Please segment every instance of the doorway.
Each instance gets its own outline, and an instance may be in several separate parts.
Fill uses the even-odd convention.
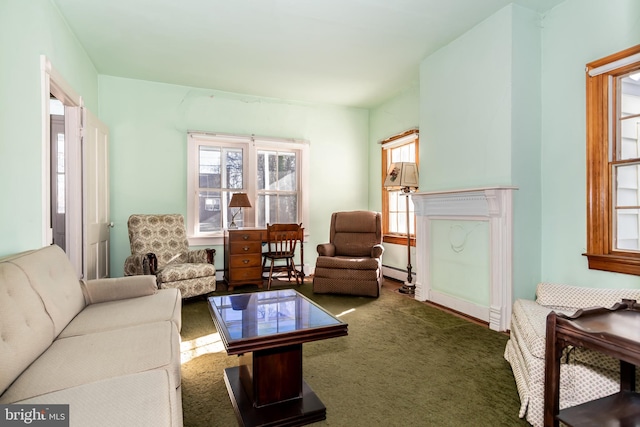
[[[50,157],[51,161],[50,166],[50,190],[51,194],[50,201],[51,223],[53,244],[57,245],[66,251],[66,187],[67,183],[66,174],[66,166],[67,162],[65,153],[67,152],[65,138],[65,125],[64,106],[62,102],[51,95],[50,102]]]
[[[108,143],[108,128],[84,106],[83,99],[65,80],[45,56],[41,54],[42,147],[42,246],[57,244],[64,249],[73,266],[78,278],[91,279],[109,277],[109,237],[111,224],[109,210]]]

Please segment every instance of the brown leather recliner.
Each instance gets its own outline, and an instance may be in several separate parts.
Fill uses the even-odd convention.
[[[382,236],[381,213],[366,211],[333,212],[331,220],[329,242],[317,246],[318,255],[313,281],[313,293],[332,293],[378,297],[382,283],[382,255],[384,251],[382,244]]]

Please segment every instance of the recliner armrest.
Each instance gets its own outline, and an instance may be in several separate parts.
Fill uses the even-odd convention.
[[[208,248],[206,249],[201,249],[189,250],[187,254],[189,263],[205,263],[214,264],[214,258],[216,253],[215,249]]]
[[[155,254],[151,253],[144,254],[134,254],[127,257],[124,264],[124,272],[125,276],[146,275],[155,275],[157,272],[157,258]]]
[[[81,279],[81,283],[87,304],[92,304],[109,301],[113,301],[133,298],[155,294],[158,290],[155,275],[139,275],[129,277],[115,278],[95,279],[86,281]]]
[[[317,251],[319,256],[335,256],[336,250],[335,245],[331,243],[323,243],[325,244],[321,244],[317,245]]]
[[[380,244],[377,244],[373,246],[371,252],[371,257],[374,258],[380,258],[382,255],[384,251],[384,247]]]

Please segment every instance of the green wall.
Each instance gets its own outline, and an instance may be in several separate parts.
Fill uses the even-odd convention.
[[[307,139],[310,143],[310,218],[304,220],[305,230],[311,234],[305,245],[305,259],[313,268],[317,254],[315,250],[317,244],[328,241],[330,216],[332,212],[340,210],[366,209],[368,205],[369,173],[368,146],[369,110],[298,103],[167,84],[105,76],[100,76],[100,117],[110,128],[111,184],[111,217],[115,225],[111,235],[111,271],[113,276],[122,276],[124,260],[130,254],[126,222],[132,213],[180,213],[186,216],[186,132],[192,130]],[[216,264],[220,270],[223,265],[223,249],[213,246],[217,249]]]
[[[42,247],[42,236],[42,135],[41,74],[40,55],[45,54],[67,82],[81,95],[89,109],[96,112],[98,99],[97,73],[85,52],[49,0],[1,0],[0,5],[0,119],[0,200],[0,256],[12,253]]]
[[[511,184],[518,188],[513,194],[513,230],[514,234],[513,255],[514,286],[513,297],[532,299],[535,293],[535,287],[540,280],[542,240],[541,218],[542,210],[541,165],[542,161],[541,144],[541,94],[542,50],[540,33],[542,17],[529,9],[512,6],[512,43],[511,82],[512,86],[511,101],[512,105],[511,118]]]
[[[541,279],[591,287],[640,287],[640,278],[636,276],[589,270],[586,257],[582,255],[586,250],[586,199],[585,64],[640,43],[640,2],[636,0],[567,0],[544,17],[542,35],[542,192],[543,196],[542,223],[542,260]]]
[[[511,6],[498,12],[443,48],[426,58],[420,66],[421,83],[420,125],[421,133],[420,162],[420,190],[425,191],[511,184],[511,54],[512,46],[511,23]]]

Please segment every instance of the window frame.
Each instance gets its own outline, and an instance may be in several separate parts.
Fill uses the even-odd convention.
[[[587,257],[589,269],[593,269],[635,275],[640,275],[640,253],[636,251],[627,251],[615,249],[614,210],[614,194],[613,169],[618,162],[611,154],[615,148],[617,127],[612,116],[618,111],[617,107],[615,79],[632,71],[640,70],[640,58],[631,58],[640,54],[640,44],[633,47],[586,64],[586,95],[587,183],[587,251],[583,255]]]
[[[382,188],[382,226],[383,242],[392,244],[407,245],[407,233],[391,233],[389,230],[390,215],[389,196],[390,191],[384,187],[384,183],[390,164],[388,154],[391,148],[396,148],[413,143],[415,143],[415,161],[419,168],[419,131],[417,128],[408,130],[380,141],[382,153],[381,159],[382,173],[381,190]],[[415,233],[410,234],[410,245],[416,247],[416,242]],[[413,217],[415,231],[415,213]]]
[[[310,218],[309,211],[309,172],[310,168],[309,149],[309,142],[305,140],[280,138],[260,137],[253,135],[242,135],[199,132],[187,132],[187,238],[190,246],[223,245],[224,232],[228,227],[228,220],[224,220],[223,229],[212,232],[196,232],[199,219],[199,205],[198,201],[199,183],[199,146],[203,145],[241,148],[243,152],[243,189],[225,190],[231,193],[240,192],[246,192],[253,207],[242,209],[245,228],[255,227],[258,222],[257,199],[259,195],[257,165],[258,151],[286,151],[299,153],[296,164],[297,171],[298,217],[298,223],[303,223]],[[305,237],[311,232],[307,224],[305,230]],[[223,206],[222,210],[226,211],[227,207]]]

